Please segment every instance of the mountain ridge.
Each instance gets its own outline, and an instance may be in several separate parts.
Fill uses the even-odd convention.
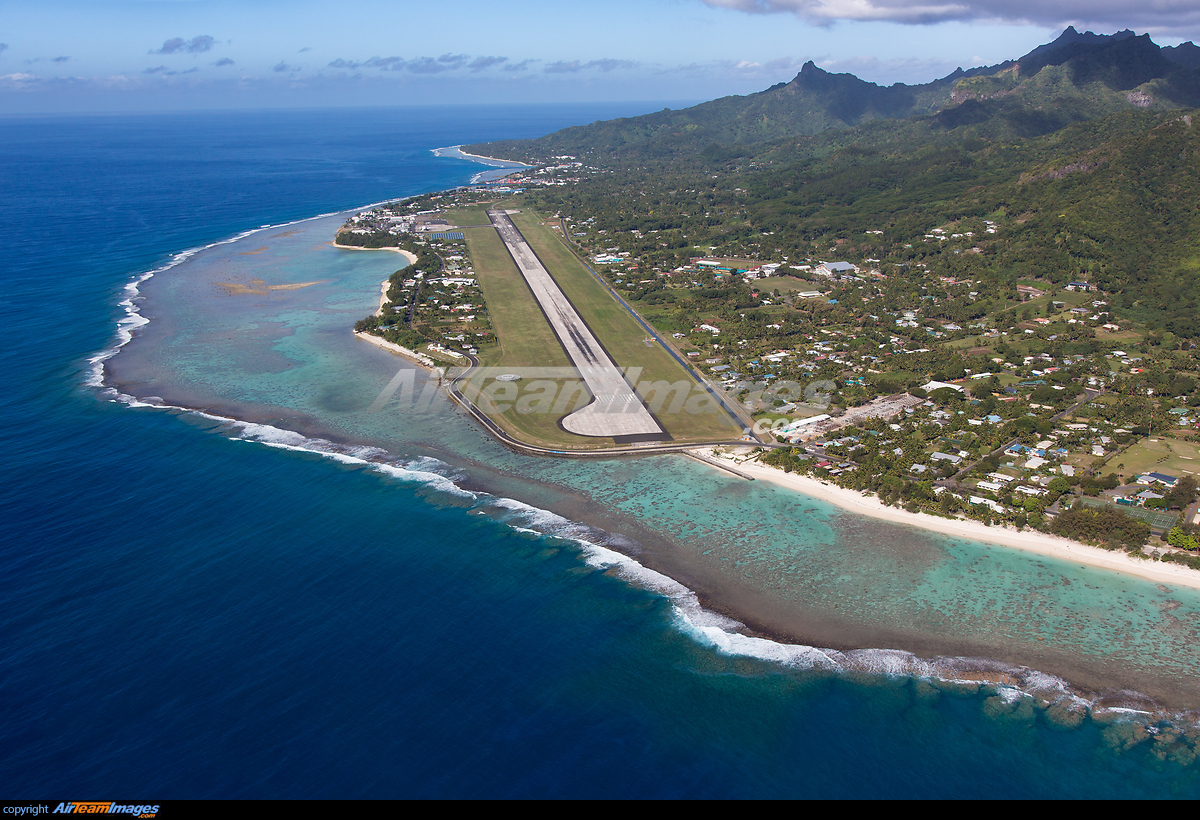
[[[1069,26],[1057,39],[1015,59],[993,65],[962,69],[924,84],[880,86],[849,73],[830,73],[808,60],[793,79],[744,96],[724,97],[676,111],[668,109],[646,115],[570,128],[533,140],[510,141],[471,146],[471,150],[506,158],[529,160],[546,153],[585,153],[594,158],[625,159],[694,154],[713,146],[736,149],[857,127],[872,121],[931,118],[932,127],[944,130],[996,120],[996,136],[1010,133],[1022,136],[1051,132],[1068,124],[1135,108],[1190,108],[1200,105],[1200,49],[1190,42],[1166,49],[1128,29],[1109,35],[1080,32]]]

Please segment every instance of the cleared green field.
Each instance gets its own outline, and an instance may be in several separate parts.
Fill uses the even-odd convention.
[[[1159,472],[1180,477],[1187,474],[1200,476],[1200,447],[1192,443],[1171,438],[1156,437],[1143,439],[1112,460],[1124,464],[1123,473],[1127,475],[1151,472]]]
[[[775,277],[765,277],[754,283],[761,292],[773,292],[777,289],[780,293],[803,292],[822,289],[816,283],[787,276],[777,276]]]
[[[525,367],[529,366],[570,367],[571,363],[495,229],[489,228],[464,228],[467,246],[476,272],[476,276],[497,335],[498,344],[481,352],[480,363],[485,366]]]
[[[485,212],[490,205],[483,204],[476,207],[467,207],[451,209],[444,212],[444,217],[452,224],[462,227],[479,226],[485,226],[490,225],[490,221]]]

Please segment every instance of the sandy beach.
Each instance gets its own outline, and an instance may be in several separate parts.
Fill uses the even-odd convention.
[[[831,503],[846,510],[899,524],[908,525],[951,536],[1019,549],[1062,560],[1133,576],[1163,584],[1171,584],[1200,589],[1200,573],[1184,566],[1134,558],[1122,552],[1104,550],[1031,529],[1021,530],[1005,526],[988,526],[976,521],[945,518],[907,511],[885,505],[877,498],[823,482],[809,476],[790,473],[752,461],[740,462],[706,449],[701,452],[735,465],[737,470],[756,479],[770,482]]]
[[[437,151],[453,151],[463,157],[467,157],[481,162],[484,164],[496,164],[492,167],[499,168],[505,168],[512,167],[513,169],[530,167],[522,163],[474,154],[463,151],[461,146],[450,146],[449,148],[443,149],[436,149],[435,153],[439,156],[448,156],[445,154],[437,154]]]
[[[393,343],[374,335],[354,330],[354,335],[358,338],[390,352],[405,357],[430,369],[436,368],[437,364],[428,356]]]
[[[381,284],[381,288],[380,299],[376,315],[381,316],[388,301],[388,292],[391,284],[390,279],[385,279]]]
[[[369,248],[354,246],[343,245],[335,242],[330,242],[332,246],[340,249],[364,251],[375,251],[379,250],[396,252],[402,255],[408,260],[409,264],[414,264],[417,260],[417,256],[411,252],[406,250],[393,247]]]

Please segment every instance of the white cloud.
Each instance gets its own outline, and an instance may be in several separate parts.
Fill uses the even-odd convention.
[[[925,24],[952,21],[999,21],[1056,27],[1070,24],[1113,28],[1133,28],[1140,31],[1173,32],[1190,37],[1200,25],[1200,5],[1194,0],[1158,0],[1137,4],[1124,0],[925,0],[700,0],[709,6],[759,14],[790,13],[816,24],[828,24],[838,21],[885,21],[909,24]]]
[[[12,73],[5,75],[0,75],[0,88],[22,88],[38,80],[35,75],[27,73]]]

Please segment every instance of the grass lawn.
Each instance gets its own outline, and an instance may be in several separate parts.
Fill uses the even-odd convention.
[[[1107,331],[1102,328],[1096,328],[1096,341],[1108,343],[1116,346],[1117,344],[1124,345],[1131,343],[1139,343],[1143,340],[1144,335],[1133,330],[1125,329],[1114,332]]]
[[[486,213],[487,209],[493,206],[489,203],[482,203],[477,206],[450,209],[443,212],[443,217],[452,224],[462,227],[481,226],[490,226],[490,221]]]
[[[811,281],[798,279],[790,276],[765,277],[752,283],[756,286],[760,293],[773,293],[776,289],[782,294],[822,289],[817,284]]]

